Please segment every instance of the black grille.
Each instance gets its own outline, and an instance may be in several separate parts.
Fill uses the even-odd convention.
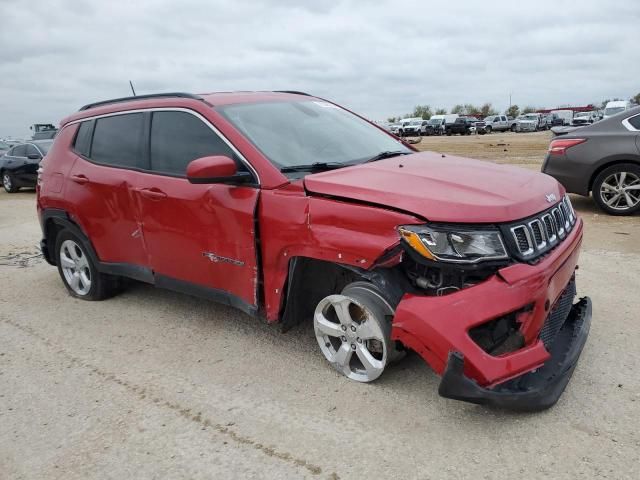
[[[537,220],[531,223],[531,228],[536,245],[539,245],[543,243],[544,239],[540,221]]]
[[[570,312],[576,292],[575,281],[572,279],[567,286],[552,308],[541,330],[539,337],[542,341],[547,349],[549,350]]]
[[[526,230],[524,226],[514,229],[514,235],[519,249],[523,252],[527,251],[530,247],[529,246],[529,242]]]
[[[576,218],[568,196],[566,196],[553,207],[541,213],[527,219],[503,227],[503,232],[507,233],[508,243],[514,251],[514,255],[517,259],[530,262],[534,262],[556,246],[570,233],[576,222]]]
[[[555,234],[552,217],[550,215],[546,215],[542,217],[544,218],[543,219],[546,230],[547,237],[550,238],[554,236]]]

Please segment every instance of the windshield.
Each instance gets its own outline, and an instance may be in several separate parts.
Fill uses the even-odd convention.
[[[590,113],[585,112],[575,113],[575,117],[579,118],[584,117],[589,117],[590,115]]]
[[[411,124],[410,125],[414,126],[421,125],[422,123],[422,121],[413,121],[409,123]]]
[[[431,119],[430,121],[429,119],[429,124],[434,125],[438,125],[442,124],[444,119]]]
[[[294,101],[234,104],[217,107],[218,111],[237,128],[278,168],[299,165],[311,165],[315,163],[335,163],[347,165],[365,161],[383,152],[395,151],[405,153],[413,152],[396,139],[365,121],[341,108],[327,102],[316,100],[308,101]]]
[[[614,115],[621,112],[625,111],[625,107],[608,107],[610,108],[605,108],[604,114],[608,116]]]

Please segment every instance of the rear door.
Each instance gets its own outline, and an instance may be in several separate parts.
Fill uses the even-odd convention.
[[[208,155],[225,155],[235,159],[240,170],[246,170],[237,153],[217,132],[210,123],[196,113],[181,110],[153,111],[150,121],[149,155],[151,172],[141,177],[135,189],[146,246],[157,284],[191,293],[217,297],[241,308],[256,306],[257,270],[254,218],[259,192],[257,187],[216,184],[204,185],[191,184],[186,178],[186,167],[193,160]]]
[[[4,168],[11,172],[11,176],[12,175],[16,184],[22,184],[20,176],[20,172],[26,163],[27,162],[26,153],[26,145],[17,145],[8,154],[5,159],[5,163]]]
[[[65,185],[65,197],[75,209],[73,213],[90,239],[101,261],[144,267],[148,265],[134,200],[131,188],[140,170],[145,168],[146,148],[144,141],[145,113],[133,113],[106,117],[80,123],[72,148],[79,157],[75,162]]]

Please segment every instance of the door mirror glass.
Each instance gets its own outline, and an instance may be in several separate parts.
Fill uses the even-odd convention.
[[[220,155],[221,156],[208,156],[199,158],[190,162],[187,167],[187,177],[190,183],[199,184],[225,183],[229,184],[248,183],[252,178],[250,172],[238,172],[236,162],[229,157]]]
[[[30,160],[40,160],[42,158],[41,155],[34,153],[30,154],[28,154],[27,158]]]

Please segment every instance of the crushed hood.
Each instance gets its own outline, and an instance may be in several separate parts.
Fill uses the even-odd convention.
[[[558,182],[550,176],[522,168],[430,152],[422,152],[305,176],[305,188],[311,193],[338,197],[390,207],[409,212],[435,222],[483,223],[506,222],[528,217],[550,207],[554,202],[547,199],[552,193],[558,201],[564,192]]]

